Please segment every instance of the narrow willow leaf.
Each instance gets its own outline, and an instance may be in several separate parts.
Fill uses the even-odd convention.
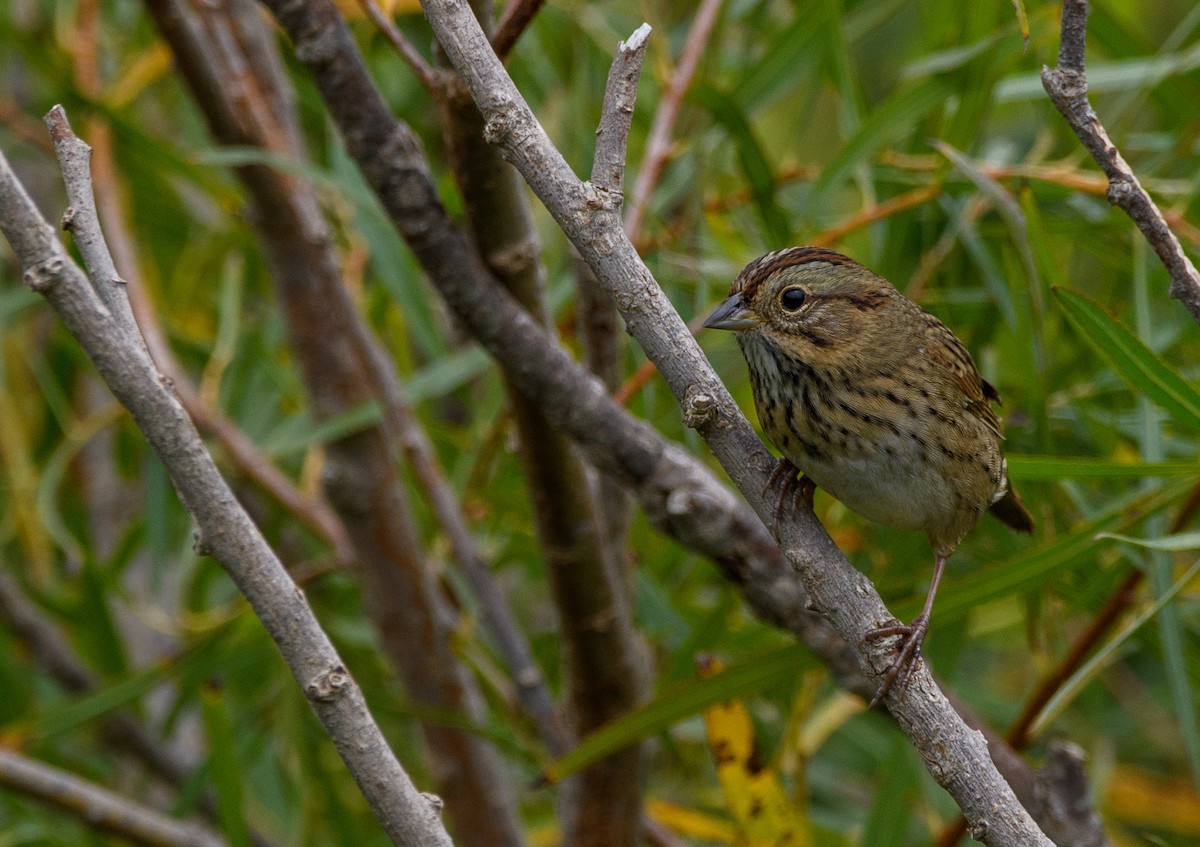
[[[1085,558],[1094,557],[1096,535],[1101,532],[1122,530],[1163,508],[1190,488],[1190,481],[1179,481],[1147,493],[1143,493],[1116,501],[1098,516],[1079,525],[1069,532],[1008,559],[974,569],[968,579],[949,578],[939,595],[934,620],[935,625],[948,623],[961,618],[980,605],[1045,585],[1056,574]],[[920,600],[914,598],[896,606],[902,616],[908,617],[920,610]]]
[[[813,190],[813,204],[872,153],[911,135],[921,119],[930,112],[944,107],[949,93],[948,85],[939,77],[924,80],[912,89],[894,95],[873,110],[857,131],[843,146],[824,169]]]
[[[1076,672],[1047,703],[1031,728],[1031,733],[1036,735],[1071,703],[1085,685],[1113,660],[1132,634],[1157,614],[1186,586],[1200,573],[1200,560],[1197,560],[1157,601],[1135,617]]]
[[[1195,461],[1186,460],[1154,462],[1129,462],[1117,460],[1082,457],[1064,457],[1021,455],[1007,455],[1006,460],[1010,477],[1019,481],[1056,481],[1064,479],[1089,479],[1185,477],[1192,478],[1200,477],[1200,469]]]
[[[245,816],[243,778],[235,747],[235,733],[223,692],[217,684],[208,683],[200,688],[200,710],[209,752],[209,774],[217,796],[218,818],[222,831],[232,847],[249,847],[249,834]]]
[[[715,120],[723,126],[734,142],[740,163],[770,243],[791,244],[792,240],[789,219],[777,202],[774,173],[745,113],[731,97],[705,84],[697,84],[688,95],[690,99],[707,109]]]
[[[1080,333],[1134,390],[1144,394],[1169,413],[1178,424],[1200,432],[1200,393],[1130,331],[1114,320],[1094,300],[1057,287],[1054,291],[1068,318]]]
[[[1200,549],[1200,531],[1174,535],[1154,539],[1144,538],[1138,538],[1112,533],[1100,533],[1095,537],[1099,539],[1110,539],[1141,547],[1163,551],[1176,552]]]
[[[641,708],[610,723],[583,739],[576,748],[553,763],[543,771],[542,782],[557,783],[594,762],[652,734],[659,732],[713,704],[752,693],[794,676],[812,663],[812,654],[803,645],[789,644],[727,668],[714,676],[686,681],[672,688]]]

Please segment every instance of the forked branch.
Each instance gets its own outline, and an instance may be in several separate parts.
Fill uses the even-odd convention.
[[[368,709],[364,697],[304,598],[221,476],[191,422],[150,359],[140,338],[133,335],[129,321],[116,316],[97,292],[97,286],[112,286],[111,259],[91,270],[96,277],[90,281],[68,255],[49,224],[41,216],[4,157],[0,153],[0,226],[23,270],[26,284],[49,302],[84,349],[111,390],[130,413],[162,461],[186,509],[196,524],[196,551],[212,556],[224,567],[262,621],[382,825],[395,844],[426,847],[451,845],[435,804],[419,792],[392,753]],[[72,172],[69,196],[92,189],[85,172]],[[70,132],[62,115],[60,131]]]
[[[506,158],[520,171],[617,304],[632,335],[656,364],[681,404],[686,422],[699,432],[761,518],[772,510],[763,493],[769,470],[774,463],[623,232],[619,212],[619,198],[577,178],[544,131],[496,57],[466,4],[457,0],[426,0],[423,6],[442,47],[470,89],[486,121],[488,139],[501,146]],[[973,836],[991,845],[1050,845],[992,764],[981,735],[965,726],[923,666],[907,691],[889,695],[888,707],[924,759],[931,774],[952,795],[968,819]],[[891,657],[884,646],[864,643],[865,632],[892,619],[870,582],[846,561],[810,511],[784,529],[783,546],[809,590],[811,601],[849,643],[861,645],[860,661],[875,676],[886,667]]]
[[[1200,324],[1200,276],[1159,209],[1110,138],[1088,99],[1085,65],[1086,24],[1089,11],[1088,0],[1064,0],[1061,21],[1061,39],[1058,63],[1054,69],[1044,66],[1041,73],[1043,85],[1050,99],[1109,179],[1106,196],[1110,204],[1120,207],[1137,225],[1169,272],[1171,279],[1169,294],[1183,303],[1196,321]]]

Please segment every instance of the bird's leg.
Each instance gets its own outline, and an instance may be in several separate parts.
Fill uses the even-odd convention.
[[[789,495],[792,494],[792,507],[794,511],[802,501],[812,510],[813,503],[813,495],[817,486],[808,478],[800,474],[799,470],[788,458],[781,458],[772,472],[764,489],[764,493],[778,487],[778,494],[773,513],[772,531],[777,540],[780,533],[780,526]]]
[[[902,637],[899,651],[884,675],[882,684],[870,704],[871,709],[881,701],[888,692],[894,688],[900,694],[906,689],[920,654],[920,650],[928,630],[930,616],[936,592],[949,554],[938,552],[935,556],[934,572],[922,612],[908,625],[899,622],[870,630],[863,637],[871,640],[897,635]]]

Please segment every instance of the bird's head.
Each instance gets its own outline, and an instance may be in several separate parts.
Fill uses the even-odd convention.
[[[863,356],[864,350],[881,348],[870,339],[889,328],[889,317],[904,300],[887,281],[840,253],[822,248],[794,247],[764,255],[747,265],[733,282],[728,297],[706,319],[704,327],[736,331],[744,344],[762,342],[815,366]]]

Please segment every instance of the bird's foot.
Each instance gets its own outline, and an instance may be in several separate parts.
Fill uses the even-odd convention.
[[[900,636],[901,640],[897,654],[885,673],[881,684],[869,707],[874,708],[893,688],[898,695],[905,691],[920,655],[920,650],[928,630],[929,622],[929,614],[922,613],[915,618],[912,623],[906,625],[898,621],[892,624],[869,630],[863,638],[873,640],[893,636]]]
[[[793,511],[797,509],[802,501],[811,511],[816,484],[809,478],[800,474],[799,470],[788,458],[781,458],[772,472],[764,489],[764,493],[778,487],[778,494],[773,513],[772,531],[775,538],[779,538],[782,519],[790,496]]]

